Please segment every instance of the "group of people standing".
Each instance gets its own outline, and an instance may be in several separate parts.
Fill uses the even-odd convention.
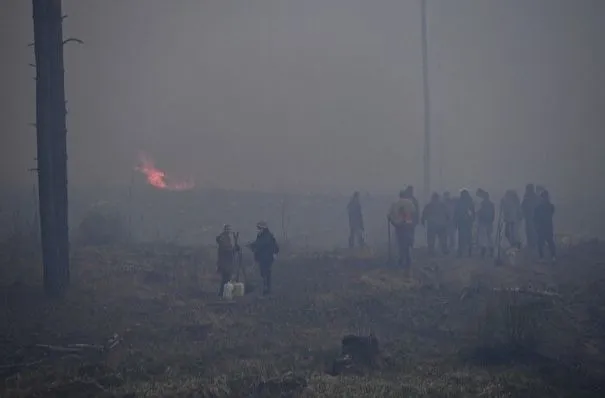
[[[511,247],[521,249],[521,242],[519,235],[520,226],[524,223],[528,249],[537,249],[540,259],[544,259],[544,247],[548,246],[551,258],[555,259],[553,219],[555,209],[547,189],[528,184],[522,201],[514,190],[508,190],[500,202],[500,215],[496,217],[496,207],[487,191],[480,188],[474,193],[479,200],[477,205],[468,190],[463,188],[458,197],[452,197],[448,191],[443,194],[433,193],[430,200],[421,212],[412,185],[400,192],[398,200],[390,207],[387,217],[389,224],[394,228],[399,255],[399,264],[407,266],[411,264],[411,250],[414,246],[416,227],[421,223],[426,229],[428,249],[430,254],[435,254],[435,247],[438,241],[441,254],[447,254],[456,249],[458,257],[472,256],[473,246],[478,246],[482,257],[494,255],[494,231],[496,223],[501,224],[503,234]],[[363,245],[363,221],[359,193],[355,192],[348,205],[349,223],[350,227],[349,246]],[[476,235],[472,234],[476,225]]]
[[[257,235],[254,241],[246,245],[253,253],[255,262],[258,264],[263,282],[263,295],[271,294],[272,268],[275,257],[279,252],[279,247],[275,238],[271,231],[270,231],[266,222],[261,221],[256,224]],[[238,243],[239,234],[233,233],[230,225],[225,225],[222,232],[215,238],[218,245],[217,270],[221,277],[221,282],[219,290],[219,296],[223,296],[223,290],[226,283],[232,280],[236,267],[243,265],[237,263],[237,258],[241,259],[241,248]]]

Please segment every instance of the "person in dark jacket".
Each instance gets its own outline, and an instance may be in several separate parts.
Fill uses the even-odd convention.
[[[218,294],[222,297],[225,284],[231,280],[235,265],[234,258],[235,251],[237,250],[233,242],[231,228],[229,225],[225,225],[222,232],[216,237],[216,243],[218,244],[217,257],[217,270],[221,277],[221,283]]]
[[[488,253],[491,258],[494,253],[494,247],[492,235],[493,235],[493,228],[495,220],[495,204],[490,200],[490,196],[488,192],[480,188],[475,195],[482,199],[476,215],[477,219],[477,239],[481,252],[481,257],[485,257],[486,253]]]
[[[414,204],[415,210],[412,219],[412,226],[410,248],[413,249],[415,244],[415,234],[416,228],[419,223],[420,219],[420,212],[419,203],[414,194],[414,188],[411,184],[404,189],[405,198],[410,200]]]
[[[547,244],[551,255],[552,261],[556,261],[556,250],[554,240],[554,231],[553,220],[555,211],[555,207],[551,202],[549,193],[547,190],[543,190],[540,196],[540,200],[534,211],[533,218],[536,232],[538,253],[541,260],[544,258],[544,246]]]
[[[262,221],[257,224],[258,233],[255,241],[250,244],[250,248],[254,254],[254,259],[259,265],[261,276],[263,280],[263,295],[267,295],[271,293],[272,281],[272,266],[274,261],[275,255],[279,253],[279,247],[274,236],[269,229],[267,223]]]
[[[428,248],[429,254],[433,255],[435,252],[435,246],[436,240],[439,240],[440,249],[443,255],[448,253],[447,242],[447,230],[449,222],[449,212],[447,206],[441,199],[438,193],[433,193],[431,200],[425,207],[423,210],[421,220],[422,225],[426,227]]]
[[[527,244],[527,247],[532,250],[536,248],[536,240],[537,240],[534,222],[534,213],[535,209],[538,204],[539,198],[536,192],[535,188],[533,184],[527,184],[524,195],[521,205],[522,209],[525,227],[525,232]]]
[[[454,217],[457,199],[450,196],[450,192],[446,191],[443,195],[443,200],[448,210],[449,221],[447,229],[447,243],[448,251],[453,251],[456,246],[456,232],[455,217]]]
[[[521,248],[521,242],[519,238],[519,229],[520,223],[523,218],[523,215],[521,206],[521,202],[517,193],[515,190],[507,190],[500,203],[504,225],[504,235],[507,239],[511,247],[519,249]]]
[[[349,219],[349,226],[350,230],[349,239],[349,248],[355,247],[356,243],[359,247],[363,247],[365,243],[363,237],[364,227],[362,211],[359,194],[360,193],[355,191],[347,206],[347,210]]]
[[[472,198],[467,190],[463,189],[457,202],[455,212],[455,221],[458,233],[458,256],[461,257],[466,253],[470,257],[472,254],[472,228],[475,218],[475,207]]]

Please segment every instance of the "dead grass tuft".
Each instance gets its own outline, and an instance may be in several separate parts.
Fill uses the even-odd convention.
[[[12,398],[51,396],[140,397],[491,397],[520,396],[601,396],[596,378],[605,367],[602,360],[605,344],[602,317],[605,310],[603,270],[594,267],[594,257],[571,253],[568,262],[549,268],[531,264],[521,267],[493,267],[477,260],[427,259],[419,252],[412,272],[385,267],[382,259],[352,259],[345,254],[283,257],[275,266],[275,296],[264,298],[254,293],[229,304],[216,299],[218,283],[213,248],[191,248],[158,243],[150,244],[75,247],[72,256],[73,287],[64,301],[47,301],[41,294],[37,262],[15,269],[6,253],[0,251],[4,281],[1,288],[0,325],[0,396]],[[333,377],[325,373],[339,354],[341,337],[348,334],[367,335],[371,332],[378,336],[385,363],[354,375]],[[80,352],[44,354],[35,344],[64,345],[77,343],[102,344],[116,332],[123,341],[116,349],[95,356]],[[556,298],[506,289],[515,288],[556,291]],[[249,283],[259,283],[258,271],[247,257]],[[497,362],[493,357],[514,351],[528,354]],[[577,370],[577,363],[591,364],[588,369]],[[482,361],[469,362],[482,350]]]

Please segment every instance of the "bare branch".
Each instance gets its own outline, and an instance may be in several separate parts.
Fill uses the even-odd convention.
[[[29,43],[27,46],[27,47],[31,47],[35,46],[35,42],[31,42],[33,43]]]
[[[32,366],[44,362],[47,358],[35,361],[26,363],[20,363],[16,364],[2,365],[0,366],[0,370],[10,370],[15,369]]]
[[[68,16],[67,14],[65,15],[64,15],[60,18],[63,20],[69,17]]]
[[[37,66],[35,64],[29,63],[28,65],[31,67],[35,68]]]
[[[80,353],[83,350],[80,348],[65,347],[59,346],[40,344],[36,344],[36,347],[42,348],[53,352]]]
[[[65,40],[61,43],[64,45],[70,42],[75,42],[79,44],[83,44],[85,43],[81,40],[76,38],[69,38]]]

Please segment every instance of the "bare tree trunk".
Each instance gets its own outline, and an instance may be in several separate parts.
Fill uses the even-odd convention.
[[[48,295],[59,296],[64,294],[69,284],[69,249],[67,215],[67,177],[66,120],[63,61],[63,45],[61,0],[33,0],[33,11],[36,69],[36,116],[40,219],[44,276],[44,286]]]

